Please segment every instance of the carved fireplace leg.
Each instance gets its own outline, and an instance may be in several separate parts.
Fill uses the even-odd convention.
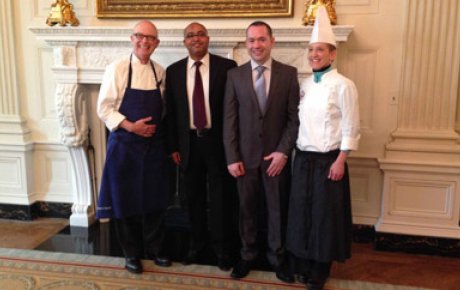
[[[76,192],[73,197],[72,213],[70,219],[70,226],[87,227],[94,222],[95,215],[91,182],[91,176],[88,158],[85,151],[85,146],[88,136],[88,128],[86,104],[83,92],[83,87],[77,84],[58,84],[56,90],[56,94],[57,114],[60,122],[62,143],[68,147],[70,154],[75,175],[76,187]]]

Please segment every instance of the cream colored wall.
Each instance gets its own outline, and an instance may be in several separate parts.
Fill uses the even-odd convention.
[[[400,90],[403,36],[408,0],[337,0],[338,25],[355,25],[348,42],[339,45],[338,69],[356,82],[360,95],[362,134],[360,150],[353,153],[350,162],[352,181],[354,219],[356,223],[374,224],[380,216],[382,185],[382,174],[379,168],[378,158],[384,157],[385,144],[389,141],[390,134],[396,127],[399,90]],[[51,71],[53,52],[49,46],[37,40],[28,28],[32,26],[44,26],[52,0],[39,0],[21,1],[5,0],[13,2],[14,39],[17,70],[19,83],[20,113],[27,121],[27,126],[32,132],[32,140],[34,144],[33,155],[34,182],[30,194],[34,196],[30,201],[37,200],[71,202],[73,193],[76,189],[68,151],[66,147],[60,145],[58,120],[55,113],[54,92],[55,85]],[[74,8],[82,26],[123,26],[130,27],[138,20],[104,20],[95,18],[95,0],[73,0]],[[275,28],[301,27],[301,21],[305,1],[294,0],[294,16],[287,18],[263,18]],[[244,28],[255,19],[194,19],[211,28]],[[161,19],[154,20],[160,30],[161,39],[161,28],[183,28],[191,19]],[[0,193],[0,203],[7,203],[8,199]],[[8,169],[0,163],[0,172]]]

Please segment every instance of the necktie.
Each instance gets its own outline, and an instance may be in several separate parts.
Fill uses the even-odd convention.
[[[257,73],[255,84],[255,91],[258,98],[259,107],[262,112],[265,112],[266,103],[267,99],[266,92],[266,86],[265,82],[264,71],[266,68],[263,66],[259,66],[256,68],[258,75]]]
[[[196,126],[197,130],[201,130],[205,128],[206,122],[206,117],[204,97],[204,93],[202,79],[201,74],[199,68],[202,64],[201,60],[200,61],[195,62],[195,81],[192,100],[193,104],[193,108],[194,124]]]

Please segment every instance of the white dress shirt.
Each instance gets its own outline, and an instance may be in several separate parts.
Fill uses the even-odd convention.
[[[353,82],[337,72],[337,70],[333,69],[323,75],[321,80],[318,84],[313,81],[313,77],[310,77],[302,82],[300,88],[301,99],[299,105],[299,118],[300,124],[297,142],[297,147],[303,151],[326,152],[339,149],[343,151],[352,150],[357,150],[360,137],[360,130],[359,107],[357,90]]]
[[[204,96],[206,117],[206,124],[205,128],[211,128],[212,122],[211,117],[211,113],[209,101],[209,89],[210,67],[210,57],[208,52],[201,60],[202,64],[199,68],[202,79]],[[190,112],[189,116],[190,128],[192,129],[196,129],[196,126],[194,125],[193,102],[193,94],[195,83],[195,78],[196,66],[194,65],[196,61],[189,57],[188,56],[187,69],[187,89],[189,112]]]
[[[105,71],[100,89],[97,104],[97,113],[99,117],[110,131],[115,131],[119,125],[126,117],[118,111],[120,107],[127,87],[129,67],[130,60],[130,56],[126,56],[108,65]],[[132,69],[131,88],[143,90],[152,90],[157,89],[155,77],[150,63],[142,64],[136,56],[132,53],[132,59],[131,63]],[[162,66],[153,61],[158,80],[161,81],[160,88],[163,97],[165,82],[165,71]]]

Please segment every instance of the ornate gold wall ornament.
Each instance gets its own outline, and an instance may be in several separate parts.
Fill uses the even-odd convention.
[[[316,16],[316,12],[319,6],[325,6],[332,25],[336,25],[337,23],[337,18],[334,6],[335,4],[335,0],[306,0],[305,3],[305,13],[303,18],[302,19],[303,25],[314,25],[315,20]]]
[[[61,26],[69,25],[74,26],[79,26],[79,21],[76,16],[73,10],[73,5],[66,0],[56,0],[51,6],[51,10],[47,19],[46,22],[47,25],[52,26],[58,24]]]
[[[125,0],[97,0],[96,9],[96,16],[99,18],[187,18],[238,17],[288,17],[293,15],[293,0],[133,0],[129,1]]]

